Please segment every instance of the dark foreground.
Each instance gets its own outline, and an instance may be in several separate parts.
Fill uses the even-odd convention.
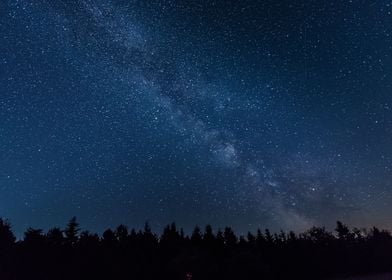
[[[392,278],[392,273],[384,273],[386,274],[381,274],[365,276],[361,276],[345,278],[333,279],[336,280],[391,280]]]
[[[69,223],[65,229],[54,228],[45,233],[38,229],[27,229],[23,240],[16,241],[9,224],[0,218],[0,279],[136,279],[193,279],[324,279],[392,279],[392,274],[382,274],[392,271],[392,235],[387,231],[374,228],[368,230],[350,229],[338,221],[335,232],[330,232],[322,228],[312,228],[300,235],[292,232],[273,234],[266,230],[237,237],[230,228],[214,232],[209,225],[203,230],[196,227],[190,237],[186,235],[173,224],[166,227],[160,236],[154,235],[147,224],[142,231],[129,230],[124,226],[120,226],[113,230],[106,230],[101,237],[86,231],[80,232],[75,217]],[[380,274],[375,278],[360,278],[371,274]]]

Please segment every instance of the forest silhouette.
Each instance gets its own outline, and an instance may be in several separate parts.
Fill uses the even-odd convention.
[[[208,225],[203,229],[196,226],[191,234],[187,235],[173,223],[165,227],[161,235],[153,233],[147,222],[143,230],[137,231],[122,225],[113,230],[108,228],[102,235],[81,230],[75,217],[68,222],[65,229],[53,228],[45,233],[40,229],[28,228],[21,240],[17,240],[8,221],[0,218],[0,279],[169,279],[195,280],[200,279],[330,279],[354,275],[362,275],[392,271],[392,237],[389,231],[376,228],[366,229],[350,228],[341,222],[337,222],[335,231],[331,232],[322,227],[313,227],[303,233],[286,232],[272,233],[268,230],[259,230],[255,233],[249,233],[245,236],[237,236],[230,227],[215,231]]]

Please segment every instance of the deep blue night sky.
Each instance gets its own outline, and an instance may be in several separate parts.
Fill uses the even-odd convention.
[[[29,226],[40,227],[63,226],[70,217],[76,215],[84,228],[97,231],[123,223],[140,229],[147,220],[155,230],[174,220],[188,231],[194,225],[213,224],[215,228],[230,225],[238,232],[262,228],[302,230],[312,225],[332,225],[338,219],[357,226],[377,225],[391,229],[392,178],[392,0],[367,1],[281,0],[208,1],[152,0],[1,0],[0,9],[0,216],[9,218],[18,234]]]

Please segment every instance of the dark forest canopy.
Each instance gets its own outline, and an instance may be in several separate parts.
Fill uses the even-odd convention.
[[[191,234],[187,235],[173,223],[166,226],[160,235],[153,233],[148,224],[140,232],[120,224],[116,229],[108,229],[101,235],[81,230],[75,216],[69,222],[64,229],[54,228],[45,233],[40,229],[29,228],[25,231],[23,239],[17,240],[8,221],[0,218],[0,279],[328,279],[340,276],[356,275],[392,271],[392,237],[390,232],[376,228],[366,229],[350,228],[338,220],[334,233],[322,227],[313,227],[303,233],[286,232],[272,233],[267,229],[241,236],[237,236],[230,227],[215,231],[209,224],[203,229],[196,226]]]

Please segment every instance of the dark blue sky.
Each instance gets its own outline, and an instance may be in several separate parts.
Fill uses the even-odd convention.
[[[83,227],[98,231],[122,223],[139,228],[148,220],[156,230],[172,220],[187,229],[196,224],[230,225],[240,232],[266,227],[301,230],[312,225],[332,225],[338,218],[358,227],[376,224],[391,229],[392,175],[392,1],[295,1],[257,0],[239,1],[33,0],[4,0],[0,7],[0,215],[9,218],[18,232],[29,226],[45,228],[63,225],[73,214],[78,217]]]

